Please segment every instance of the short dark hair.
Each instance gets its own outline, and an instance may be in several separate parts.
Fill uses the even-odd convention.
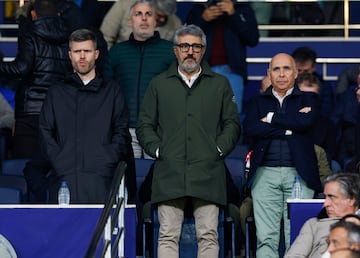
[[[348,218],[353,218],[357,220],[358,220],[358,221],[360,225],[360,216],[356,214],[351,214],[353,213],[349,214],[348,214],[342,217],[341,220],[346,221],[347,221]]]
[[[293,54],[292,52],[292,57],[293,57],[295,61],[302,63],[310,60],[311,61],[315,64],[316,62],[317,55],[315,51],[310,48],[305,46],[306,47],[300,47],[294,50]]]
[[[97,40],[96,35],[92,30],[86,29],[77,29],[70,34],[69,39],[69,48],[71,48],[71,43],[74,42],[81,42],[89,40],[93,41],[96,50],[97,48]]]
[[[303,72],[305,73],[300,73],[297,78],[297,83],[300,84],[304,82],[309,82],[309,83],[317,85],[319,91],[321,83],[319,79],[316,75],[312,74],[313,73]]]
[[[48,17],[57,16],[59,11],[54,1],[52,0],[35,0],[35,1],[32,5],[32,9],[35,11],[37,16],[40,17]]]

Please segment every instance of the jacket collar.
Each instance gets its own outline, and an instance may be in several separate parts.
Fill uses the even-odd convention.
[[[161,40],[160,35],[158,31],[155,31],[153,36],[144,41],[137,41],[134,37],[132,32],[129,37],[129,42],[132,44],[138,45],[151,44],[155,42],[157,42]]]
[[[200,65],[202,69],[201,73],[199,76],[199,77],[204,76],[214,77],[215,75],[215,74],[211,69],[207,61],[203,60],[202,61]],[[167,71],[167,77],[177,77],[181,78],[181,77],[178,72],[178,62],[176,61],[174,61],[170,66],[168,70]]]
[[[91,91],[95,92],[99,90],[102,85],[103,79],[97,74],[95,75],[97,76],[86,85],[84,85],[78,74],[75,72],[73,73],[65,79],[65,82],[69,84],[74,87],[78,88],[81,91]]]
[[[296,85],[295,83],[294,88],[291,94],[289,95],[302,95],[303,93],[304,92],[300,91],[300,88],[299,90],[297,83]],[[270,88],[269,86],[263,94],[264,95],[268,95],[273,96],[272,92],[273,86],[270,86]]]

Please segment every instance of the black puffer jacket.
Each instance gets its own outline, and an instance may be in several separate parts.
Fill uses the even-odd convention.
[[[0,63],[0,77],[6,77],[21,78],[21,85],[16,91],[16,98],[15,117],[26,115],[39,115],[40,111],[48,89],[53,82],[64,78],[64,75],[72,71],[71,64],[68,55],[68,31],[61,17],[44,17],[33,21],[29,27],[29,30],[22,35],[18,40],[18,52],[14,61],[7,63]]]

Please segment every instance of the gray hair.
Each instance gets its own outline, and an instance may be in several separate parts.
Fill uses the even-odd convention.
[[[70,34],[69,39],[69,46],[71,49],[71,43],[74,42],[81,42],[89,40],[93,41],[96,50],[97,48],[97,40],[96,35],[92,30],[86,29],[77,29]]]
[[[174,15],[176,12],[176,4],[177,6],[176,0],[156,0],[156,4],[158,9],[162,10],[166,15],[171,16],[169,15]]]
[[[191,35],[193,36],[200,37],[202,42],[202,45],[206,47],[207,43],[205,34],[201,28],[197,26],[192,24],[188,25],[185,24],[176,30],[175,33],[173,41],[173,42],[175,46],[178,42],[179,37],[187,35]]]
[[[337,182],[340,186],[340,190],[344,195],[345,197],[349,198],[353,198],[355,199],[354,206],[356,207],[360,207],[360,177],[358,174],[352,173],[337,173],[329,176],[325,178],[324,183],[324,185],[331,182]]]
[[[349,245],[354,244],[352,243],[360,245],[360,226],[355,224],[351,222],[345,221],[341,219],[341,220],[335,223],[330,226],[330,231],[331,231],[337,228],[344,228],[347,232],[347,240]]]
[[[133,10],[136,5],[142,3],[150,5],[153,10],[155,11],[156,9],[156,5],[154,1],[150,0],[137,0],[131,5],[129,15],[130,15],[129,17],[133,16],[132,15]],[[152,14],[155,15],[155,14],[156,13]],[[122,0],[118,0],[120,1]]]

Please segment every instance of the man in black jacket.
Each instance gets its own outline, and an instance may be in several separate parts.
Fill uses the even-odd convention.
[[[70,36],[69,43],[70,48],[69,55],[73,68],[75,72],[60,82],[55,83],[49,90],[41,112],[39,121],[41,145],[44,149],[51,165],[49,194],[50,202],[56,202],[60,183],[64,180],[68,182],[71,194],[71,203],[104,203],[110,190],[114,173],[119,161],[128,159],[131,139],[128,129],[128,111],[121,87],[114,80],[105,80],[95,72],[95,62],[99,55],[97,48],[96,37],[95,33],[86,29],[75,30]]]
[[[71,66],[68,58],[67,49],[68,31],[62,20],[57,14],[58,10],[53,2],[49,0],[38,0],[33,3],[31,11],[32,22],[24,33],[19,36],[18,45],[18,51],[15,60],[9,63],[0,63],[0,77],[6,77],[21,78],[21,82],[19,87],[16,91],[15,104],[15,126],[13,148],[13,156],[16,158],[30,158],[37,147],[38,133],[38,118],[49,87],[55,82],[63,78],[66,73],[71,72]]]

